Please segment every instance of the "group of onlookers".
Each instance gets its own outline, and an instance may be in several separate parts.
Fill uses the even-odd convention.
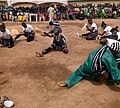
[[[60,20],[73,20],[78,19],[83,20],[89,16],[90,15],[92,15],[94,19],[95,18],[103,18],[101,19],[108,18],[120,18],[120,3],[118,4],[113,3],[113,4],[108,3],[102,4],[93,4],[79,5],[75,3],[76,4],[61,5],[63,4],[55,5],[48,5],[37,7],[21,7],[21,6],[16,8],[10,7],[7,8],[1,7],[0,17],[1,15],[2,20],[19,21],[27,20],[28,22],[29,18],[29,15],[32,14],[37,14],[38,16],[38,21],[48,21],[50,16],[49,15],[49,7],[53,7],[53,13],[54,13],[52,17],[55,19]],[[34,21],[35,19],[33,16],[32,20]]]
[[[68,15],[69,13],[69,19],[81,19],[86,18],[90,15],[94,16],[92,17],[95,18],[103,18],[101,19],[108,18],[120,18],[120,3],[118,4],[113,3],[113,4],[108,3],[102,4],[93,4],[79,5],[75,3],[73,6],[73,4],[69,4]]]

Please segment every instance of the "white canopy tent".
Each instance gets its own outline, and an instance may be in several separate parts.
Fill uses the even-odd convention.
[[[37,4],[50,3],[59,3],[66,4],[67,6],[68,0],[7,0],[8,6],[12,5],[16,3],[33,3]]]

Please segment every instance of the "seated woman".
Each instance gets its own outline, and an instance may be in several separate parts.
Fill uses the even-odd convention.
[[[10,36],[10,31],[7,29],[6,28],[5,24],[3,22],[0,26],[0,35],[1,33],[0,44],[4,45],[2,46],[7,46],[8,48],[12,48],[14,45],[13,39],[11,35]]]
[[[86,37],[86,40],[95,40],[98,34],[98,32],[97,25],[91,20],[93,19],[89,17],[88,20],[88,25],[87,23],[86,27],[89,32],[85,34],[80,35],[82,34],[76,34],[79,36]]]
[[[54,30],[57,26],[59,30],[59,33],[62,33],[62,28],[61,30],[60,23],[57,21],[53,22],[50,22],[49,25],[51,26],[51,30],[48,32],[43,31],[41,34],[43,36],[47,36],[52,37],[54,32]]]
[[[40,52],[36,52],[36,56],[38,57],[42,57],[46,54],[52,51],[60,50],[64,52],[66,55],[68,53],[67,44],[66,38],[63,36],[59,30],[59,27],[55,27],[54,30],[53,36],[54,40],[53,38],[53,44],[52,42],[51,46],[39,53]]]
[[[99,35],[101,36],[99,38],[104,36],[104,35],[108,36],[112,34],[111,29],[112,31],[112,27],[107,25],[104,21],[101,23],[101,27],[103,28],[103,32],[98,34]]]

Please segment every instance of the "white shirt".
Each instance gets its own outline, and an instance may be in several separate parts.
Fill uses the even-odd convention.
[[[117,40],[116,40],[107,38],[107,46],[109,46],[109,47],[113,44],[111,43],[118,42]]]
[[[93,32],[95,32],[97,29],[98,31],[97,27],[98,26],[94,23],[91,24],[93,25],[87,24],[84,25],[87,26],[91,29],[94,28]]]
[[[12,15],[12,11],[10,11],[9,14]]]
[[[0,33],[2,37],[6,39],[10,39],[10,32],[7,28],[5,32],[2,32]]]
[[[120,32],[117,32],[118,38],[117,40],[120,40]]]
[[[49,15],[52,14],[54,14],[54,8],[53,7],[49,7],[47,11],[48,11]]]
[[[22,26],[23,31],[30,33],[32,30],[33,32],[33,27],[30,25],[28,23],[26,28],[25,28]]]
[[[104,30],[105,33],[106,31],[106,35],[111,35],[113,33],[110,32],[112,28],[111,26],[107,26]]]
[[[91,27],[93,28],[94,27],[93,33],[94,32],[97,30],[98,30],[97,27],[98,26],[94,23],[92,23]]]

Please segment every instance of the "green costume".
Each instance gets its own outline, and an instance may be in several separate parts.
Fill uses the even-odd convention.
[[[66,80],[64,80],[64,83],[68,85],[67,87],[69,88],[73,86],[84,78],[87,79],[93,80],[95,81],[99,81],[99,77],[101,76],[98,76],[93,73],[93,69],[92,62],[94,57],[98,50],[102,48],[103,46],[99,48],[90,53],[90,54],[86,60],[76,71],[72,73],[70,77]],[[102,60],[102,64],[105,68],[106,67],[107,70],[109,74],[108,81],[107,79],[108,84],[112,84],[115,83],[120,84],[120,71],[118,69],[118,64],[115,58],[109,49],[107,49],[104,53],[101,60]]]

